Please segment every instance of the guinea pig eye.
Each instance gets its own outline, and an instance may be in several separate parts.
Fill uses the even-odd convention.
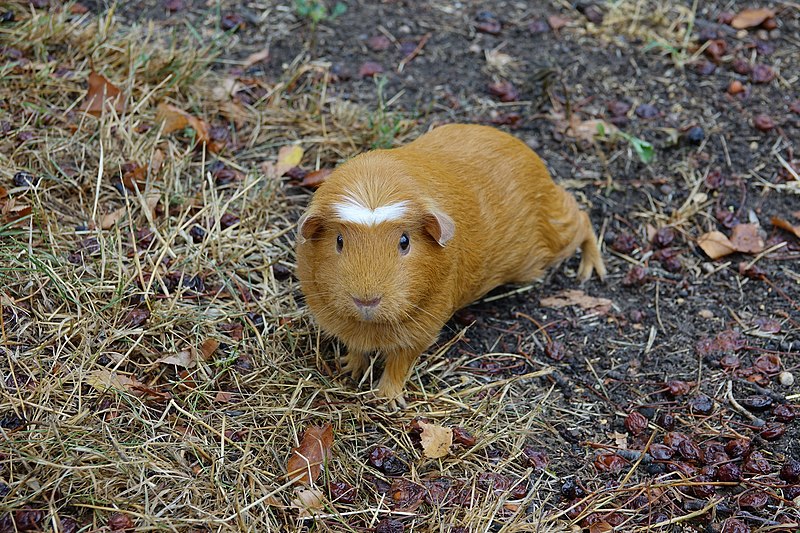
[[[337,253],[341,253],[341,252],[343,248],[343,238],[341,234],[337,234],[336,245],[336,249]]]
[[[410,246],[410,240],[409,236],[405,233],[403,233],[399,241],[399,248],[400,252],[404,255],[408,253]]]

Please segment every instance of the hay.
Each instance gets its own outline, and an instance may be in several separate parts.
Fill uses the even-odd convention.
[[[477,531],[500,525],[503,531],[561,530],[558,523],[544,518],[558,479],[527,466],[520,451],[543,431],[555,431],[539,417],[555,403],[534,372],[499,382],[463,382],[459,371],[474,356],[424,358],[412,379],[411,412],[390,417],[360,389],[338,376],[330,355],[336,348],[318,337],[299,301],[296,283],[281,273],[293,269],[292,227],[308,195],[260,172],[260,164],[275,158],[279,146],[297,141],[305,148],[307,167],[328,166],[367,147],[385,133],[369,111],[327,96],[328,66],[300,59],[274,83],[230,78],[212,69],[215,50],[209,45],[158,33],[153,27],[118,28],[111,14],[99,20],[71,14],[67,8],[53,13],[30,11],[23,2],[14,6],[17,22],[0,26],[2,46],[20,57],[0,68],[0,121],[9,132],[0,139],[0,182],[13,183],[1,205],[24,209],[3,214],[0,230],[1,373],[0,402],[0,518],[4,528],[34,516],[42,527],[66,528],[72,519],[87,530],[106,527],[118,511],[130,518],[138,531],[300,531],[310,523],[295,507],[292,487],[284,476],[286,461],[305,425],[332,420],[335,430],[333,457],[323,476],[323,514],[313,519],[317,531],[351,531],[374,526],[383,517],[409,515],[384,496],[377,497],[371,481],[385,477],[367,464],[368,453],[379,443],[403,453],[412,469],[406,477],[416,482],[442,475],[462,483],[467,505],[422,505],[407,522],[417,531],[443,531],[452,523]],[[439,424],[464,426],[478,437],[475,446],[457,448],[445,460],[426,460],[405,429],[416,411]],[[231,134],[218,157],[193,145],[200,132],[189,129],[165,135],[155,117],[158,103],[169,103]],[[98,118],[80,111],[91,70],[103,75],[125,95],[123,113],[108,109]],[[522,498],[512,501],[509,487],[486,491],[479,478],[485,472],[500,472],[527,487]],[[345,481],[359,489],[354,504],[331,503],[326,481]],[[412,125],[390,116],[402,141]],[[574,413],[555,410],[549,420],[574,417]],[[139,185],[126,190],[129,177]],[[457,342],[459,331],[445,333]],[[529,361],[539,371],[547,365]]]

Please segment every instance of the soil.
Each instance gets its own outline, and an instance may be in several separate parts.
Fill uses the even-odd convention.
[[[367,60],[381,64],[387,81],[381,93],[388,110],[413,120],[419,132],[439,123],[459,121],[498,125],[524,140],[544,158],[556,179],[573,191],[588,211],[604,245],[609,275],[605,282],[593,279],[579,288],[574,279],[577,257],[550,273],[542,283],[529,288],[503,287],[457,314],[442,334],[442,347],[467,325],[465,336],[447,349],[445,358],[459,366],[435,383],[425,370],[437,362],[425,355],[411,387],[458,385],[465,376],[481,384],[552,366],[552,374],[532,380],[529,386],[549,390],[565,411],[526,442],[549,454],[551,471],[567,480],[573,474],[589,491],[617,485],[628,470],[597,471],[595,454],[621,446],[640,451],[650,438],[660,444],[669,430],[684,433],[702,448],[743,436],[769,458],[769,475],[761,479],[772,498],[764,507],[746,508],[736,502],[759,483],[716,487],[720,509],[685,521],[686,528],[719,530],[724,519],[734,515],[755,528],[796,520],[787,484],[775,476],[789,457],[800,461],[800,424],[779,422],[774,405],[798,403],[798,385],[782,386],[778,374],[800,376],[800,239],[771,225],[771,217],[790,219],[800,208],[797,183],[780,159],[800,170],[794,151],[800,135],[800,69],[800,8],[788,1],[767,4],[777,11],[778,29],[737,30],[719,21],[720,15],[747,7],[743,2],[700,2],[689,44],[695,49],[709,38],[722,39],[728,48],[719,61],[691,49],[680,57],[649,45],[646,34],[623,24],[613,31],[588,19],[613,13],[610,5],[582,3],[579,10],[564,2],[484,1],[480,2],[346,1],[346,12],[315,27],[295,14],[292,2],[222,2],[218,12],[199,0],[169,14],[160,1],[126,1],[117,14],[133,24],[153,20],[164,27],[192,26],[201,32],[220,23],[220,15],[237,14],[244,20],[232,46],[223,52],[218,68],[269,46],[270,61],[248,68],[246,75],[279,80],[286,65],[299,58],[330,63],[332,94],[376,110],[380,104],[376,80],[358,74]],[[558,128],[550,114],[562,106],[586,119],[602,119],[655,146],[655,160],[645,165],[626,141],[588,143],[574,139]],[[713,261],[697,246],[698,235],[715,229],[729,235],[736,223],[758,223],[769,254],[734,254]],[[572,306],[556,309],[541,306],[541,300],[572,288],[613,302],[605,313]],[[688,489],[681,499],[653,508],[650,523],[701,508],[715,497]],[[734,60],[770,66],[778,75],[766,84],[733,70]],[[773,406],[743,414],[730,402],[727,386],[738,401],[767,396]],[[520,93],[514,101],[502,102],[488,91],[489,84],[509,80]],[[649,420],[649,428],[635,436],[625,424],[628,414],[637,410]],[[494,49],[513,61],[501,67],[487,65],[486,54]],[[568,489],[550,504],[563,511],[576,498]],[[762,132],[753,125],[758,114],[771,116],[776,127]],[[763,423],[786,430],[780,438],[761,433]],[[477,29],[495,21],[501,25],[496,36]],[[778,368],[764,370],[764,356],[778,356]],[[681,463],[698,470],[707,464],[685,456]],[[568,25],[555,31],[547,20],[562,16]],[[746,90],[730,95],[729,84],[738,79]],[[677,2],[664,13],[679,13],[691,5]],[[398,66],[413,50],[416,54],[398,73]],[[381,45],[368,40],[375,35],[389,38]],[[629,111],[614,115],[613,108],[624,103]],[[674,416],[674,427],[663,421],[666,414]],[[671,467],[662,465],[638,480]],[[103,6],[84,1],[94,11]]]

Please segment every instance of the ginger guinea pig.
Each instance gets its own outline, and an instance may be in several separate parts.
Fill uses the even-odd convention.
[[[582,255],[577,277],[586,281],[595,270],[602,279],[606,272],[588,215],[580,210],[573,196],[554,183],[540,158],[519,139],[493,128],[475,125],[448,125],[436,128],[401,148],[369,151],[341,164],[317,190],[305,214],[299,219],[297,237],[297,271],[306,302],[322,330],[340,339],[349,350],[342,360],[343,369],[358,378],[368,366],[369,353],[378,352],[385,358],[385,368],[378,385],[378,394],[390,401],[390,407],[405,406],[404,386],[415,360],[430,346],[453,313],[501,284],[529,282],[541,277],[547,268],[568,259],[580,246]]]

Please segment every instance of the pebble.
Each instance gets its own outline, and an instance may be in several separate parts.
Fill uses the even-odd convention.
[[[698,312],[698,315],[702,318],[706,319],[710,319],[714,318],[714,315],[712,311],[708,309],[703,309]]]
[[[686,138],[690,143],[697,144],[701,143],[705,137],[705,133],[703,128],[699,126],[695,126],[686,131]]]
[[[795,382],[795,378],[793,374],[787,371],[784,371],[779,374],[779,380],[782,386],[789,387],[793,386]]]

